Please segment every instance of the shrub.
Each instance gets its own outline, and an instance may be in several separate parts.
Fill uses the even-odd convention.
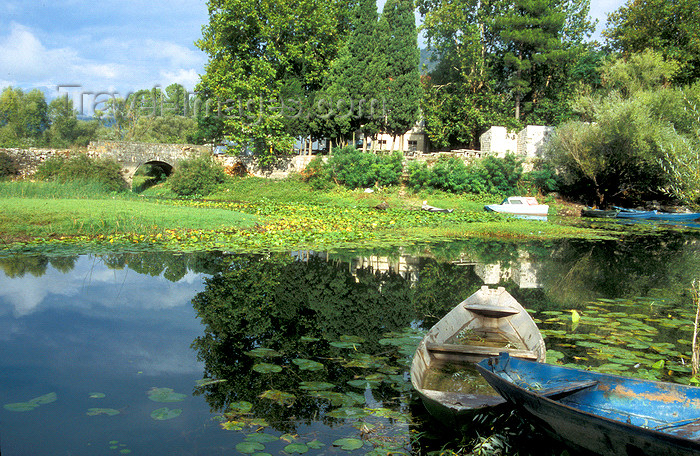
[[[3,151],[0,151],[0,178],[15,176],[19,174],[19,166],[15,158]]]
[[[501,194],[506,195],[515,192],[522,175],[522,164],[516,157],[511,156],[501,159],[494,157],[487,157],[482,160],[467,165],[459,158],[451,156],[441,156],[431,168],[426,164],[410,164],[408,170],[409,178],[408,185],[415,190],[426,188],[431,188],[453,193],[494,194]]]
[[[557,180],[556,171],[554,167],[551,163],[541,161],[535,164],[535,168],[529,172],[522,175],[522,183],[529,191],[545,193],[555,192],[559,190],[559,186]]]
[[[302,174],[304,180],[316,188],[322,188],[333,182],[340,184],[352,189],[372,186],[376,184],[382,186],[400,184],[403,168],[403,155],[397,151],[389,155],[377,155],[373,153],[364,153],[352,145],[335,151],[325,164],[320,156],[311,161]]]
[[[67,158],[60,156],[51,157],[42,164],[37,169],[36,177],[41,180],[55,180],[61,182],[95,182],[100,184],[106,191],[124,191],[128,186],[121,173],[121,167],[116,161],[107,159],[92,159],[85,154],[78,154]]]
[[[322,156],[315,156],[309,163],[301,173],[301,177],[303,181],[309,183],[313,188],[320,189],[324,189],[330,187],[331,181],[326,164]]]
[[[172,191],[179,196],[204,196],[209,194],[216,190],[217,186],[225,181],[226,175],[223,167],[217,163],[209,156],[200,156],[182,161],[168,180]]]

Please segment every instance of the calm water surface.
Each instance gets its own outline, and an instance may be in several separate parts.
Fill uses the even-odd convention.
[[[687,292],[692,279],[700,277],[700,243],[685,233],[611,242],[565,241],[548,243],[510,244],[473,241],[364,252],[353,251],[259,255],[191,254],[133,254],[61,257],[7,256],[0,259],[0,449],[3,455],[215,454],[354,454],[423,453],[426,443],[414,437],[435,428],[411,393],[406,366],[422,330],[483,284],[504,286],[537,317],[553,357],[562,362],[684,382],[690,377],[683,358],[690,357],[688,319],[695,313]],[[572,325],[571,310],[579,312],[580,323]],[[651,367],[662,359],[666,364],[664,370]]]

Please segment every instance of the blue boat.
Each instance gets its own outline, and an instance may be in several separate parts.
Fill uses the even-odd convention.
[[[688,222],[700,219],[700,213],[690,212],[665,212],[653,210],[654,211],[643,211],[618,207],[613,208],[619,212],[616,215],[617,218],[649,220],[675,222],[679,223]]]
[[[657,211],[648,211],[626,210],[620,210],[616,216],[617,218],[634,219],[642,219],[644,220],[649,219],[657,213]]]
[[[663,456],[700,454],[700,388],[676,384],[610,375],[518,359],[503,353],[498,357],[486,359],[477,364],[477,369],[490,385],[515,407],[523,410],[551,434],[578,449],[601,455],[632,455]]]

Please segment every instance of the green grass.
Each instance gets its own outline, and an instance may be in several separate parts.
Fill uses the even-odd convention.
[[[546,239],[568,237],[601,237],[601,232],[574,226],[570,223],[525,221],[485,212],[482,206],[501,200],[498,196],[455,195],[439,192],[412,192],[401,187],[377,188],[371,194],[360,190],[349,190],[339,186],[323,191],[317,190],[297,178],[278,180],[247,177],[231,179],[205,200],[175,199],[166,182],[150,189],[139,195],[130,192],[108,193],[89,183],[64,184],[23,182],[0,183],[0,238],[8,246],[14,242],[38,247],[47,242],[57,247],[62,242],[91,249],[130,248],[135,246],[181,250],[213,249],[239,251],[312,249],[323,250],[345,247],[389,246],[440,240],[477,238],[488,239]],[[453,213],[430,213],[419,210],[423,200],[434,206],[454,209]],[[381,202],[389,206],[386,210],[375,209]]]
[[[156,201],[116,198],[110,199],[84,199],[20,198],[12,197],[0,199],[0,232],[11,239],[26,238],[41,238],[61,236],[93,236],[126,233],[151,234],[167,229],[184,229],[211,230],[224,228],[249,228],[258,219],[254,216],[229,210],[212,208],[208,209],[161,204]]]

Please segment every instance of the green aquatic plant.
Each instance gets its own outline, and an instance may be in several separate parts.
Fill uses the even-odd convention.
[[[155,420],[159,420],[159,421],[172,419],[177,417],[181,415],[183,409],[170,409],[166,407],[162,407],[153,411],[150,416]]]
[[[173,389],[169,388],[165,388],[153,387],[147,394],[149,399],[156,402],[179,402],[185,400],[188,396],[184,394],[180,393],[175,393]]]

